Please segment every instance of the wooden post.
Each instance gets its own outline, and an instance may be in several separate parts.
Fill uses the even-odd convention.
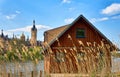
[[[21,73],[20,71],[20,77],[24,76],[23,75],[22,71]]]
[[[10,77],[10,73],[8,73],[8,77]]]
[[[31,77],[33,77],[33,70],[31,73]]]
[[[42,71],[40,69],[40,77],[42,77]]]
[[[2,77],[2,72],[0,72],[0,77]]]

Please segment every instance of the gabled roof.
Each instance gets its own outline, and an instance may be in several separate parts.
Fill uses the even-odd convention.
[[[47,37],[50,37],[48,38],[47,38],[47,42],[49,45],[56,39],[58,38],[56,37],[60,36],[58,35],[62,33],[60,32],[62,32],[69,26],[71,25],[67,25],[63,26],[49,30],[44,32],[44,34],[47,33]]]
[[[72,26],[80,19],[82,18],[82,19],[86,21],[86,23],[87,23],[97,32],[105,39],[111,44],[113,43],[104,35],[92,24],[82,15],[79,16],[79,17],[74,20],[71,24],[60,27],[46,31],[49,35],[50,33],[49,39],[48,37],[48,42],[46,42],[50,45],[52,45],[56,40],[57,39],[60,37]]]

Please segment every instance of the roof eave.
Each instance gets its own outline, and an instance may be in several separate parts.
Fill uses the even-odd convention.
[[[63,35],[69,28],[73,25],[81,18],[83,18],[89,25],[90,23],[90,27],[91,26],[104,38],[111,44],[114,44],[103,34],[91,23],[82,15],[81,15],[77,18],[70,24],[69,25],[66,29],[62,32],[55,38],[49,43],[48,43],[50,47],[56,40],[57,39]]]

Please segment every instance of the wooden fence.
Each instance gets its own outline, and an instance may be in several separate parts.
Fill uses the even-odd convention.
[[[50,77],[120,77],[120,71],[119,73],[115,73],[107,74],[50,74]]]
[[[52,73],[49,75],[44,75],[44,72],[42,71],[32,71],[28,73],[23,72],[15,73],[16,74],[12,73],[0,73],[0,77],[107,77],[105,76],[110,77],[108,76],[113,77],[119,77],[120,76],[120,72],[108,74],[71,74],[67,73],[69,74],[65,73],[61,73],[53,74]]]
[[[12,73],[8,73],[2,72],[0,73],[0,77],[44,77],[44,72],[42,71],[33,71],[29,72],[24,72]]]
[[[44,77],[44,61],[40,61],[40,62],[36,64],[32,62],[0,62],[0,77]]]

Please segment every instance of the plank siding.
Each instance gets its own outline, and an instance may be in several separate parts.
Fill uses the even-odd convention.
[[[101,44],[101,42],[103,38],[94,30],[87,25],[89,24],[86,24],[83,20],[81,21],[80,19],[80,22],[78,22],[75,24],[68,30],[64,33],[65,34],[61,36],[58,40],[59,41],[54,42],[51,47],[55,47],[59,46],[60,43],[60,46],[65,47],[73,47],[73,43],[75,46],[79,46],[79,45],[78,41],[82,41],[85,45],[87,41],[88,42],[92,42],[90,43],[96,42],[97,44]],[[76,38],[76,29],[78,28],[84,28],[85,30],[85,36],[86,34],[85,38]],[[72,38],[68,38],[69,34],[71,37]]]
[[[88,42],[92,43],[92,46],[94,42],[95,43],[100,45],[104,38],[104,42],[108,43],[109,45],[108,39],[107,39],[101,34],[91,26],[91,24],[86,21],[86,20],[81,17],[80,19],[75,22],[71,27],[66,30],[67,27],[61,27],[51,30],[50,29],[47,33],[46,31],[45,38],[46,38],[45,41],[46,43],[47,41],[50,47],[49,53],[50,53],[49,55],[45,55],[45,71],[48,73],[76,73],[80,72],[77,70],[81,70],[82,73],[86,73],[90,71],[89,70],[93,69],[94,65],[97,65],[97,59],[94,59],[91,55],[91,53],[87,53],[87,57],[85,57],[89,60],[84,60],[84,64],[80,63],[77,62],[76,58],[77,52],[75,51],[80,51],[79,46],[80,48],[80,43],[82,42],[86,48],[87,46],[87,42]],[[55,56],[57,52],[61,52],[65,50],[64,49],[65,47],[66,52],[69,56],[70,57],[66,56],[65,55],[66,59],[65,62],[58,62],[55,60]],[[77,28],[81,28],[85,30],[85,37],[83,38],[77,38],[76,35],[76,30]],[[94,50],[92,53],[95,57],[97,54],[97,49],[96,52]],[[79,48],[76,50],[71,50],[72,46],[73,47]],[[64,31],[65,29],[65,31],[60,37],[58,35],[60,35],[59,33],[61,33],[58,31],[62,31],[61,34]],[[53,41],[55,42],[51,43],[51,40],[51,39],[57,39],[56,41],[52,40]],[[81,69],[79,69],[76,63],[78,63],[78,64]],[[94,63],[92,63],[91,59],[93,59]],[[53,35],[55,37],[52,37],[52,33]],[[63,67],[65,69],[62,69]],[[55,33],[56,33],[55,35],[54,33]],[[57,35],[57,34],[57,33],[59,34]],[[61,66],[62,68],[60,68]],[[62,29],[64,30],[61,30]]]

